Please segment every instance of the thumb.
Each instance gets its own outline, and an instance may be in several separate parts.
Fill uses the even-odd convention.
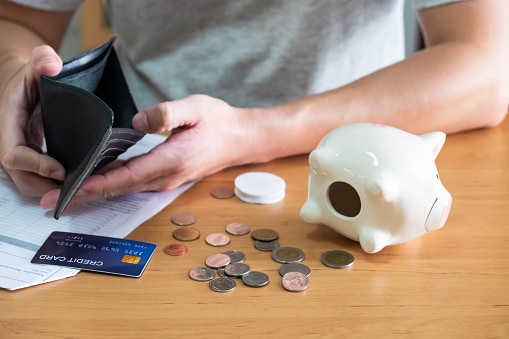
[[[51,76],[57,75],[61,70],[63,65],[62,60],[58,54],[54,49],[47,45],[44,45],[33,48],[31,60],[32,68],[33,75],[37,78],[42,75]]]

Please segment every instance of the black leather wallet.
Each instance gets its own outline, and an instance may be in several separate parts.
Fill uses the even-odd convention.
[[[104,44],[64,63],[62,71],[57,75],[52,77],[42,76],[40,80],[40,98],[47,152],[64,166],[67,172],[54,213],[55,220],[59,218],[71,200],[87,178],[94,172],[114,160],[146,134],[132,128],[131,120],[137,109],[126,82],[113,45],[114,38]]]

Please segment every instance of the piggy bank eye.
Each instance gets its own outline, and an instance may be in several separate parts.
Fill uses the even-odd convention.
[[[359,214],[361,207],[361,201],[359,195],[354,187],[349,184],[345,182],[335,182],[329,186],[328,193],[328,198],[331,205],[336,212],[345,216],[350,217],[354,217]]]

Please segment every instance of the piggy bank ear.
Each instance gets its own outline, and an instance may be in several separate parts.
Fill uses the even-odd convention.
[[[425,143],[431,151],[434,159],[437,157],[445,142],[446,136],[446,134],[442,132],[432,132],[421,135],[420,137]]]

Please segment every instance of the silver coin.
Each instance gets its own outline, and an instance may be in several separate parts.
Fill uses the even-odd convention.
[[[352,266],[354,262],[354,256],[348,252],[341,250],[331,250],[322,254],[321,258],[321,262],[325,265],[329,267],[336,268],[346,268]]]
[[[240,251],[234,250],[229,250],[222,253],[230,256],[231,262],[232,263],[237,263],[244,262],[246,257],[244,253]]]
[[[199,281],[207,281],[212,279],[216,276],[214,270],[208,267],[202,266],[204,267],[196,267],[190,270],[189,273],[189,277],[194,280]]]
[[[230,238],[228,235],[221,233],[212,233],[208,235],[207,235],[205,239],[206,243],[212,246],[219,247],[225,246],[229,244],[230,242]]]
[[[280,247],[279,241],[278,240],[266,241],[255,240],[254,242],[254,246],[257,250],[266,252],[270,252],[276,248]]]
[[[276,248],[271,252],[271,256],[273,260],[280,263],[284,263],[299,262],[303,260],[305,256],[303,251],[297,248],[285,246],[286,247],[282,247]]]
[[[302,291],[308,288],[309,282],[309,281],[308,277],[304,274],[300,272],[287,272],[282,278],[282,287],[289,291],[296,292]]]
[[[309,267],[303,264],[295,262],[291,262],[293,263],[289,263],[281,265],[279,269],[279,272],[281,276],[289,272],[299,272],[304,274],[309,277],[311,270]]]
[[[248,273],[247,273],[242,276],[242,280],[244,284],[250,287],[261,287],[267,285],[269,282],[269,276],[263,272],[257,271],[252,271]]]
[[[209,286],[212,290],[219,292],[226,292],[234,290],[236,286],[236,284],[234,280],[229,278],[223,277],[219,277],[210,281]]]
[[[215,254],[210,256],[206,258],[205,263],[208,267],[215,268],[223,267],[231,263],[231,259],[228,255],[221,253],[218,254]]]
[[[217,267],[217,272],[220,277],[226,277],[226,275],[224,271],[224,267],[219,267],[218,269]]]
[[[230,234],[239,236],[247,234],[250,232],[250,227],[247,225],[243,223],[231,223],[226,226],[226,231]]]
[[[227,276],[237,278],[242,276],[250,271],[250,266],[244,263],[233,263],[224,267],[225,273]]]

